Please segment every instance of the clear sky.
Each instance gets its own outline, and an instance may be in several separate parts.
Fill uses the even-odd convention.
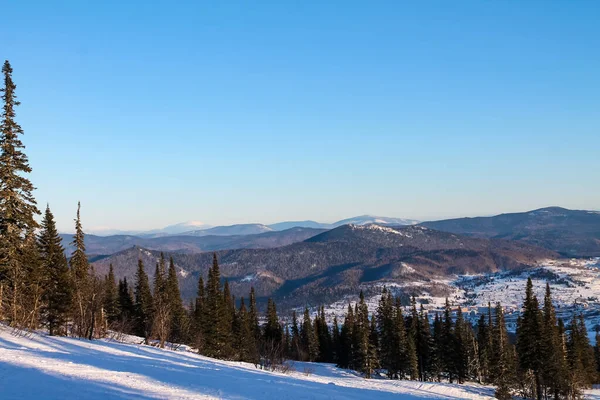
[[[16,117],[22,126],[41,208],[49,201],[61,229],[70,229],[79,199],[85,228],[148,229],[188,220],[217,224],[313,219],[325,222],[365,213],[421,219],[518,211],[551,205],[588,209],[600,209],[600,2],[596,1],[308,1],[47,1],[9,0],[2,5],[0,57],[11,61],[21,106]]]

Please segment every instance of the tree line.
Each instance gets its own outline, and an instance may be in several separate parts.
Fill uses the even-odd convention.
[[[335,363],[340,367],[359,371],[367,378],[384,375],[391,379],[459,382],[473,381],[496,385],[496,398],[507,399],[514,395],[536,399],[574,399],[582,396],[582,390],[599,381],[600,352],[598,332],[595,347],[591,346],[583,315],[576,315],[567,323],[557,317],[548,284],[541,307],[528,278],[522,312],[519,316],[514,338],[507,330],[503,309],[500,304],[490,307],[474,327],[464,317],[459,307],[454,313],[448,301],[442,314],[431,317],[413,298],[406,316],[400,299],[384,288],[376,312],[370,314],[362,292],[353,308],[350,304],[341,325],[335,316],[330,324],[322,306],[312,319],[307,307],[299,319],[294,310],[289,321],[279,318],[274,300],[268,299],[265,316],[259,315],[255,293],[251,289],[248,299],[235,299],[226,280],[221,278],[216,254],[205,281],[200,275],[196,299],[184,306],[179,290],[176,267],[161,254],[151,283],[141,259],[133,283],[124,278],[117,282],[113,268],[101,279],[87,259],[79,204],[75,219],[74,252],[67,258],[49,205],[38,225],[35,218],[40,214],[33,193],[34,187],[27,177],[31,171],[21,138],[23,130],[15,120],[17,101],[10,62],[3,63],[2,108],[0,126],[0,321],[19,329],[33,330],[45,327],[51,335],[68,335],[93,339],[115,332],[140,336],[145,343],[159,346],[187,344],[203,355],[221,359],[245,361],[272,370],[291,360]]]

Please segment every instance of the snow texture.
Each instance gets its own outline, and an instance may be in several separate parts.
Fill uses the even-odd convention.
[[[183,347],[176,351],[140,345],[140,338],[126,336],[123,342],[108,340],[91,341],[60,337],[51,337],[41,333],[25,334],[0,325],[0,396],[3,400],[22,399],[214,399],[383,399],[407,400],[426,399],[487,399],[493,396],[493,388],[474,384],[462,385],[442,383],[426,383],[410,381],[393,381],[385,379],[365,379],[350,371],[339,369],[330,364],[304,363],[297,362],[293,365],[294,371],[286,373],[262,371],[247,363],[220,361],[200,356]]]

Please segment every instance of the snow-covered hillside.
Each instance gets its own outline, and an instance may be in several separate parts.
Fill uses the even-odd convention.
[[[165,350],[138,344],[136,338],[129,338],[128,343],[104,340],[91,341],[34,334],[25,335],[0,325],[0,396],[3,400],[22,399],[144,399],[149,398],[172,399],[206,399],[211,398],[234,399],[388,399],[401,400],[432,399],[485,399],[493,396],[493,388],[473,384],[459,385],[426,383],[380,379],[366,380],[352,372],[339,369],[330,364],[294,363],[294,371],[286,373],[260,371],[251,364],[213,360],[184,350],[177,351]]]
[[[557,315],[567,321],[572,317],[573,313],[583,313],[590,336],[594,340],[596,326],[600,326],[600,257],[590,259],[552,260],[542,263],[539,267],[523,270],[507,271],[490,274],[456,276],[452,278],[423,281],[408,280],[404,282],[379,282],[375,284],[363,285],[363,289],[378,293],[385,285],[393,292],[416,296],[418,303],[422,303],[428,313],[441,313],[447,296],[455,311],[460,305],[465,316],[475,322],[482,313],[487,313],[488,302],[494,306],[498,301],[504,307],[509,330],[514,330],[516,320],[523,302],[524,292],[527,278],[531,276],[536,294],[542,302],[547,281],[550,285],[554,303],[557,308]],[[358,296],[352,296],[329,305],[325,310],[330,322],[335,314],[339,321],[343,321],[349,303],[354,305]],[[380,298],[380,294],[374,294],[366,299],[370,312],[375,312]],[[410,272],[412,266],[403,264],[404,271]],[[316,307],[311,314],[316,313]]]

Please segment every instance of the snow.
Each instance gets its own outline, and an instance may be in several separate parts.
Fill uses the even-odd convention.
[[[485,399],[493,397],[493,388],[474,384],[465,385],[374,379],[367,380],[348,370],[342,370],[330,364],[304,363],[298,362],[292,365],[293,371],[287,373],[262,371],[247,363],[222,361],[200,356],[183,347],[176,351],[141,345],[140,338],[125,336],[125,343],[107,339],[92,341],[60,337],[51,337],[41,333],[24,334],[0,325],[0,386],[3,400],[18,399],[63,399],[68,398],[89,399],[291,399],[390,399],[405,400],[428,399]]]

